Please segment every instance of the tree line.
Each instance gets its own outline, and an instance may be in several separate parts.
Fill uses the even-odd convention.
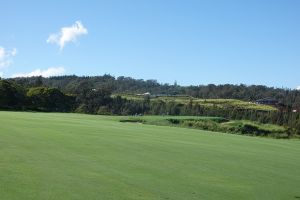
[[[133,94],[150,92],[152,94],[185,95],[200,98],[209,99],[213,98],[232,99],[237,99],[247,101],[253,101],[268,97],[272,97],[291,109],[300,109],[300,91],[284,88],[276,88],[259,85],[250,85],[248,86],[243,84],[239,85],[226,84],[222,85],[213,85],[215,84],[192,86],[181,86],[174,83],[173,85],[169,84],[161,84],[154,80],[133,79],[133,78],[121,76],[116,78],[106,74],[102,76],[83,76],[79,77],[74,75],[70,76],[62,76],[46,78],[41,77],[17,78],[11,79],[15,82],[26,87],[46,86],[59,89],[66,94],[74,94],[82,86],[90,88],[99,88],[103,87],[108,88],[111,92],[116,94],[125,93],[129,93]]]

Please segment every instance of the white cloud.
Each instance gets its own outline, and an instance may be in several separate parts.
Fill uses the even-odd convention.
[[[63,49],[66,43],[71,42],[75,42],[79,36],[84,35],[88,33],[88,31],[83,25],[80,21],[76,21],[72,26],[66,27],[62,27],[59,33],[51,34],[50,35],[47,40],[47,43],[50,43],[59,45],[61,50]]]
[[[295,90],[300,90],[300,86],[299,86],[295,88],[297,89]]]
[[[3,72],[0,72],[0,77],[4,76],[3,75]]]
[[[3,47],[0,46],[0,69],[2,69],[8,67],[10,66],[8,65],[11,65],[13,61],[12,60],[13,57],[16,56],[17,52],[16,48],[11,49],[13,50],[8,50]]]
[[[17,54],[17,49],[15,48],[13,48],[11,52],[11,55],[14,56]]]
[[[47,77],[63,75],[65,72],[66,71],[64,67],[52,67],[50,68],[49,68],[45,70],[43,70],[37,69],[31,72],[27,73],[20,73],[12,75],[12,77],[27,77],[38,76]]]

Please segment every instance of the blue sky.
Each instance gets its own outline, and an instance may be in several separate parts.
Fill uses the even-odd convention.
[[[217,84],[229,83],[262,84],[270,86],[294,88],[300,86],[300,0],[195,0],[145,0],[67,1],[60,0],[42,1],[0,0],[1,9],[0,54],[0,76],[5,77],[40,74],[47,76],[55,74],[98,75],[106,73],[116,76],[128,76],[144,79],[155,79],[163,83],[172,83],[176,80],[181,85],[195,85],[212,83]],[[61,31],[64,26],[66,30],[66,36]],[[52,33],[52,40],[48,41]]]

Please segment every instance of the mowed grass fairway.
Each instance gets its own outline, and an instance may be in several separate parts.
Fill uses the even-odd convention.
[[[129,199],[177,199],[184,200],[195,199],[250,200],[261,199],[280,200],[300,198],[300,140],[281,140],[207,132],[198,130],[163,126],[158,126],[119,122],[120,117],[112,117],[75,114],[45,113],[0,112],[0,200],[37,200],[114,199],[118,200]]]

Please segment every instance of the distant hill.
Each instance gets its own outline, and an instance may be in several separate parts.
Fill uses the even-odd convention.
[[[41,77],[19,78],[10,79],[24,86],[30,87],[35,86],[45,86],[57,88],[66,93],[72,94],[76,93],[83,88],[88,88],[92,89],[99,88],[108,88],[115,94],[135,94],[148,92],[152,94],[184,95],[205,99],[237,99],[247,101],[254,101],[256,100],[270,97],[291,108],[300,108],[300,91],[281,88],[276,88],[259,85],[234,85],[230,84],[218,85],[211,84],[207,85],[189,86],[182,86],[175,84],[172,85],[159,83],[155,80],[150,80],[136,79],[122,76],[116,77],[106,74],[102,76],[83,76],[79,77],[74,75],[70,76],[62,76],[46,78]]]
[[[219,108],[228,108],[244,110],[266,111],[275,111],[279,110],[277,108],[270,105],[256,104],[258,103],[234,99],[202,99],[193,97],[183,96],[156,96],[152,95],[154,96],[148,96],[150,97],[150,101],[157,102],[162,102],[169,103],[173,101],[174,102],[185,104],[185,105],[190,104],[197,104],[205,108],[208,108],[213,109],[214,107]],[[129,95],[121,94],[121,97],[124,98],[134,100],[138,100],[142,101],[144,100],[144,96],[140,95]]]

